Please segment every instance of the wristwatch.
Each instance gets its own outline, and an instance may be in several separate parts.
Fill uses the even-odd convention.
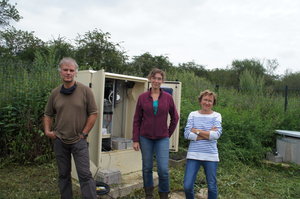
[[[81,132],[81,136],[82,134],[85,140],[88,136],[88,134],[87,133]]]
[[[200,130],[197,130],[196,133],[198,135],[201,133]]]

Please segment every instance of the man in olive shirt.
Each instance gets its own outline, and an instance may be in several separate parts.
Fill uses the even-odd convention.
[[[96,189],[95,182],[90,171],[88,147],[86,139],[97,118],[97,108],[92,91],[86,86],[74,80],[74,78],[78,71],[78,66],[75,60],[71,58],[63,58],[59,64],[59,71],[63,84],[58,87],[53,89],[45,108],[44,119],[44,131],[46,136],[54,140],[54,150],[57,162],[59,175],[59,186],[61,198],[66,199],[72,198],[71,167],[71,154],[73,155],[78,175],[83,198],[93,199],[96,198]],[[55,122],[52,129],[52,121],[55,117]]]

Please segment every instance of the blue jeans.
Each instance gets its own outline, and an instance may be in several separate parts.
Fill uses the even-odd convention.
[[[143,177],[144,187],[153,187],[153,163],[154,153],[156,156],[157,165],[159,180],[159,192],[169,192],[169,171],[168,167],[169,159],[169,138],[156,139],[154,140],[146,138],[147,137],[140,136],[140,145],[142,156],[142,165]]]
[[[184,189],[186,197],[186,199],[194,199],[194,185],[200,166],[203,166],[206,177],[206,180],[208,188],[208,199],[216,199],[218,195],[217,180],[216,176],[217,172],[218,162],[208,161],[195,160],[191,159],[187,159],[185,174],[184,181]]]

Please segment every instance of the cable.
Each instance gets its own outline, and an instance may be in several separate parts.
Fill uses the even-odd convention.
[[[97,195],[104,195],[109,193],[110,191],[110,186],[107,184],[103,182],[97,181],[96,182],[96,191]]]

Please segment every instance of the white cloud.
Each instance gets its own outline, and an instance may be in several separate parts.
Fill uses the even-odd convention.
[[[288,0],[284,1],[278,0],[230,0],[226,1],[220,0],[187,0],[183,1],[177,0],[95,0],[75,1],[67,0],[63,1],[53,0],[14,0],[18,3],[17,8],[24,18],[14,26],[23,30],[34,31],[38,37],[46,41],[61,36],[72,40],[78,35],[97,28],[112,34],[112,41],[117,42],[123,41],[122,45],[130,56],[139,55],[147,51],[155,55],[167,55],[172,63],[176,64],[194,60],[197,63],[203,65],[207,68],[226,67],[235,59],[255,58],[262,59],[277,59],[281,67],[276,71],[281,74],[288,68],[295,72],[300,70],[300,64],[297,57],[300,53],[300,1],[296,0]]]

